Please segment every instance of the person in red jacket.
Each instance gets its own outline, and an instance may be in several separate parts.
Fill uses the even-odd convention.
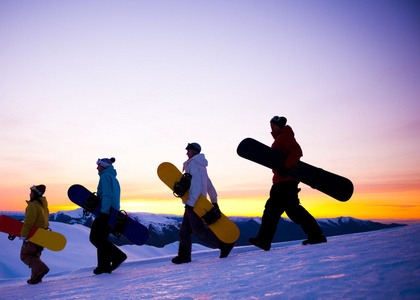
[[[304,245],[322,243],[327,241],[314,217],[301,205],[298,196],[300,190],[298,187],[299,182],[287,176],[289,169],[295,165],[303,154],[300,146],[295,139],[293,130],[290,126],[286,125],[287,121],[285,117],[274,116],[270,122],[274,141],[271,147],[278,150],[287,155],[287,157],[281,170],[277,171],[273,170],[273,184],[270,191],[270,196],[266,203],[260,228],[257,237],[248,239],[250,243],[266,251],[270,250],[272,241],[274,237],[280,217],[285,212],[292,221],[301,226],[304,232],[308,235],[308,239],[302,242]]]

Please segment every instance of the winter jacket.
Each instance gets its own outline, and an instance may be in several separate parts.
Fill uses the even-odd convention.
[[[34,199],[27,202],[27,207],[25,213],[25,217],[24,224],[21,231],[21,237],[28,237],[29,233],[33,226],[45,229],[49,227],[49,212],[48,205],[47,201],[45,197],[40,197],[39,200]]]
[[[299,160],[303,154],[302,150],[300,146],[295,139],[293,130],[290,126],[286,125],[286,126],[278,130],[271,133],[274,139],[274,141],[271,147],[272,148],[280,150],[283,153],[287,155],[284,165],[286,168],[290,168],[294,166]],[[287,177],[281,176],[277,171],[273,170],[274,175],[273,178],[273,184],[284,181],[294,181],[294,179]]]
[[[111,206],[117,210],[120,210],[120,186],[118,180],[116,179],[117,173],[113,166],[109,166],[109,167],[99,173],[100,178],[99,183],[97,189],[97,193],[101,201],[101,212],[109,215]]]
[[[217,203],[217,193],[211,181],[208,176],[206,167],[208,166],[208,162],[206,159],[204,154],[197,154],[183,164],[185,172],[191,174],[191,185],[189,191],[189,195],[188,199],[185,204],[194,207],[197,200],[201,194],[206,198],[208,193],[212,203]]]

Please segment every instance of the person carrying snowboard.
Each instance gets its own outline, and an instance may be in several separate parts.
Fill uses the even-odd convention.
[[[303,154],[300,146],[295,139],[293,130],[290,126],[286,125],[287,121],[285,117],[274,116],[270,122],[274,141],[271,147],[278,150],[287,155],[287,157],[281,171],[277,171],[273,170],[273,184],[270,191],[270,196],[266,203],[262,218],[261,225],[257,237],[248,239],[250,243],[266,251],[270,250],[272,241],[274,237],[280,217],[285,212],[292,221],[301,226],[304,232],[308,235],[308,239],[303,241],[303,245],[327,242],[327,240],[318,224],[314,218],[300,203],[298,196],[300,190],[298,187],[299,182],[287,176],[288,170],[295,165]]]
[[[201,146],[196,143],[189,143],[186,148],[187,152],[188,160],[183,163],[183,171],[191,175],[191,184],[189,190],[189,195],[188,199],[185,203],[185,209],[183,219],[180,229],[180,237],[178,255],[172,259],[172,263],[179,264],[191,262],[192,237],[192,233],[200,240],[212,246],[221,249],[220,258],[226,258],[234,247],[234,243],[228,244],[221,242],[213,232],[205,226],[202,220],[193,210],[195,204],[201,194],[206,197],[208,193],[212,203],[218,210],[217,197],[217,193],[207,173],[207,168],[208,162],[201,150]]]
[[[33,226],[40,228],[47,229],[49,226],[49,212],[47,199],[43,196],[46,189],[46,185],[39,185],[37,186],[33,185],[30,189],[30,199],[27,203],[27,207],[25,213],[25,220],[20,235],[23,242],[20,257],[23,262],[31,268],[31,278],[26,282],[29,284],[37,284],[43,281],[42,279],[50,270],[46,264],[40,259],[44,247],[40,246],[29,241],[28,236]]]
[[[111,207],[120,210],[120,186],[116,177],[117,173],[113,165],[115,158],[105,158],[97,160],[97,168],[100,179],[97,190],[97,194],[101,201],[101,209],[100,216],[95,219],[91,226],[90,241],[97,249],[97,257],[98,265],[96,269],[92,272],[97,275],[104,273],[110,273],[117,268],[126,260],[127,256],[116,246],[108,240],[108,238],[111,232],[111,228],[108,224],[108,221]]]

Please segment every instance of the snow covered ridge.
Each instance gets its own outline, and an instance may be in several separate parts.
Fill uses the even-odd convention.
[[[147,245],[158,247],[163,247],[179,240],[179,230],[182,220],[182,216],[161,214],[141,213],[129,213],[129,215],[150,229],[150,236]],[[402,226],[406,226],[402,224],[386,224],[347,217],[341,217],[329,219],[319,219],[317,220],[324,233],[327,237],[345,234],[364,232]],[[260,226],[261,218],[255,217],[231,217],[241,231],[241,235],[236,244],[238,246],[249,245],[248,238],[256,236]],[[302,240],[307,238],[300,227],[286,218],[281,218],[273,242],[282,242],[296,240]],[[71,211],[60,211],[56,213],[50,214],[50,221],[72,224],[81,224],[90,227],[93,220],[93,215],[85,216],[82,208]],[[23,219],[24,214],[17,212],[4,212],[8,215],[17,219]],[[112,240],[118,245],[130,244],[126,239],[122,238],[118,240],[116,238]],[[192,242],[200,244],[200,240],[194,239]]]

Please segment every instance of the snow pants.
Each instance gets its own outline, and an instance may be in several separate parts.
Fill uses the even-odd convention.
[[[200,217],[195,213],[191,207],[186,206],[184,214],[182,223],[180,229],[180,237],[179,248],[181,253],[182,248],[183,249],[182,253],[190,257],[191,256],[192,240],[192,234],[194,234],[199,240],[208,244],[218,249],[220,245],[220,241],[214,233],[208,228],[204,224]],[[186,251],[186,253],[183,252]]]
[[[40,246],[29,241],[24,241],[21,248],[21,252],[20,257],[23,262],[31,268],[31,279],[29,280],[35,281],[39,274],[43,274],[49,270],[46,264],[40,259],[42,252],[44,248]]]
[[[264,212],[262,217],[262,221],[257,238],[260,242],[271,244],[275,234],[280,217],[285,212],[293,222],[301,226],[303,230],[308,236],[308,238],[321,236],[322,231],[315,219],[300,203],[298,196],[299,189],[298,188],[298,182],[294,181],[286,181],[284,182],[280,182],[273,185],[270,191],[270,196],[266,203]]]
[[[122,257],[125,257],[125,254],[116,246],[108,240],[108,238],[111,232],[111,228],[108,224],[108,218],[98,217],[93,222],[91,228],[90,237],[90,241],[97,249],[97,254],[98,268],[106,271],[111,270],[111,263],[120,261]]]

